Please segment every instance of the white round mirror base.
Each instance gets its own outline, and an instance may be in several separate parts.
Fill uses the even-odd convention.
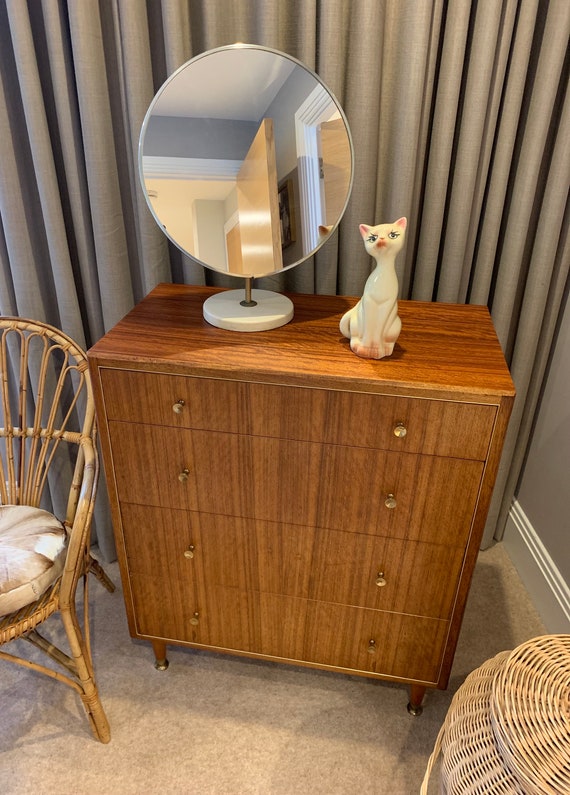
[[[231,290],[218,293],[206,299],[203,305],[203,316],[208,323],[222,329],[244,332],[264,331],[279,327],[286,324],[292,319],[294,312],[294,306],[290,299],[280,294],[265,290],[252,289],[251,294],[252,300],[256,304],[252,306],[243,306],[244,290]]]

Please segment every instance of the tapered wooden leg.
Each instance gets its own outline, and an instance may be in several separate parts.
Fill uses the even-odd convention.
[[[421,715],[423,711],[422,703],[426,692],[426,687],[418,685],[410,685],[410,700],[407,707],[409,713],[415,716]]]
[[[169,663],[166,657],[166,643],[163,641],[157,640],[152,641],[152,645],[155,657],[155,662],[154,667],[158,670],[163,671],[167,669],[169,665]]]

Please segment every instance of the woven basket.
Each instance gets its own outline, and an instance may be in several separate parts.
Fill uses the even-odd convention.
[[[570,635],[549,635],[534,639],[511,651],[502,652],[470,674],[454,696],[430,757],[420,793],[427,795],[430,777],[440,756],[440,791],[446,795],[570,795]]]
[[[503,761],[497,749],[490,714],[490,702],[494,679],[508,659],[510,652],[506,651],[487,661],[469,675],[454,696],[430,757],[421,790],[421,795],[427,795],[430,777],[440,756],[440,791],[446,795],[488,795],[493,792],[502,795],[526,795]]]
[[[497,745],[502,757],[528,795],[568,795],[570,791],[570,635],[549,635],[533,639],[514,650],[494,680],[491,702],[491,721]]]

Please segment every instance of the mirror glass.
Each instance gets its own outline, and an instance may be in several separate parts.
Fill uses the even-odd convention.
[[[139,149],[139,170],[147,201],[156,220],[170,240],[184,252],[211,269],[241,277],[259,277],[290,268],[313,254],[334,230],[346,207],[353,179],[353,149],[349,128],[341,107],[317,75],[289,55],[254,45],[234,45],[205,52],[180,67],[160,88],[150,106],[142,126]]]

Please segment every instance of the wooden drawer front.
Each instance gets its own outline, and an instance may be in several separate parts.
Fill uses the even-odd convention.
[[[232,432],[247,432],[249,417],[247,398],[247,383],[214,379],[198,378],[136,371],[101,368],[100,373],[107,419],[171,426],[181,428],[191,428]]]
[[[114,472],[120,501],[213,513],[303,524],[314,526],[321,450],[319,445],[303,442],[200,431],[178,431],[174,429],[114,422],[109,425],[114,458]]]
[[[440,618],[449,618],[453,604],[464,552],[454,547],[337,531],[249,520],[231,517],[174,510],[167,512],[152,507],[124,504],[121,509],[128,564],[130,573],[160,579],[168,589],[170,581],[185,581],[188,594],[198,581],[204,595],[218,587],[307,598],[320,601]]]
[[[211,590],[207,604],[181,606],[169,602],[170,594],[158,580],[147,580],[133,577],[133,588],[147,608],[136,620],[139,634],[225,650],[268,656],[296,662],[305,662],[385,676],[436,683],[448,628],[448,621],[318,602],[269,594],[263,594],[219,587]]]
[[[197,552],[199,563],[203,563],[203,575],[200,579],[207,595],[212,587],[234,587],[246,590],[299,597],[319,601],[440,618],[450,618],[463,559],[463,550],[453,547],[339,531],[266,522],[255,522],[211,515],[202,517]]]
[[[138,633],[147,636],[217,648],[223,650],[253,654],[266,654],[298,660],[303,659],[304,631],[308,601],[220,587],[210,589],[208,598],[195,601],[193,591],[179,592],[178,588],[169,588],[158,578],[134,576],[131,581],[134,603],[144,608],[137,613],[136,624]],[[270,609],[278,605],[289,608],[287,612]]]
[[[329,396],[326,425],[323,430],[322,441],[349,446],[357,446],[402,452],[472,459],[484,461],[487,456],[490,439],[498,406],[357,393],[331,392]],[[397,435],[402,427],[406,430],[404,436]]]
[[[204,610],[204,619],[199,630],[199,642],[209,646],[234,649],[298,662],[302,661],[322,665],[389,676],[436,682],[449,622],[400,614],[317,602],[269,594],[239,593],[232,589],[217,588],[211,595],[211,600]],[[239,612],[249,613],[250,621],[247,646],[237,647],[233,645],[237,632],[232,625],[236,603],[240,605]],[[369,653],[370,640],[374,640],[374,654]]]
[[[430,456],[420,456],[368,450],[360,448],[329,445],[324,449],[317,518],[317,526],[424,541],[433,543],[463,547],[469,534],[483,469],[482,462]],[[387,507],[386,502],[390,494],[396,507]]]
[[[497,409],[497,406],[423,399],[241,382],[102,368],[101,375],[108,419],[208,430],[376,448],[387,450],[485,460]],[[401,424],[405,429],[405,436],[395,435],[395,429]]]
[[[445,619],[450,617],[463,562],[463,550],[455,547],[338,531],[318,530],[313,561],[314,578],[310,590],[310,597],[319,601],[336,603]]]
[[[148,635],[153,637],[192,642],[198,637],[195,622],[199,620],[199,603],[193,581],[184,578],[163,580],[163,575],[158,573],[147,576],[135,573],[129,576],[130,588],[134,612],[136,632],[141,635]]]
[[[123,503],[121,510],[126,551],[130,572],[160,579],[167,585],[173,576],[193,583],[198,579],[200,583],[244,590],[260,590],[305,597],[309,596],[315,530],[296,525],[269,524],[233,517],[176,510],[164,511],[159,508]]]
[[[328,665],[395,677],[437,683],[438,676],[449,625],[447,621],[388,612],[368,610],[326,603],[310,602],[304,651],[306,660]]]
[[[236,381],[179,376],[138,371],[125,371],[102,368],[100,372],[105,400],[106,411],[108,419],[158,425],[312,441],[322,441],[328,393],[324,390],[296,388]]]
[[[115,479],[121,501],[288,523],[322,527],[463,546],[468,535],[483,467],[480,462],[396,453],[268,438],[175,429],[113,422],[109,425],[114,454]],[[387,494],[395,495],[396,508],[385,507]]]

